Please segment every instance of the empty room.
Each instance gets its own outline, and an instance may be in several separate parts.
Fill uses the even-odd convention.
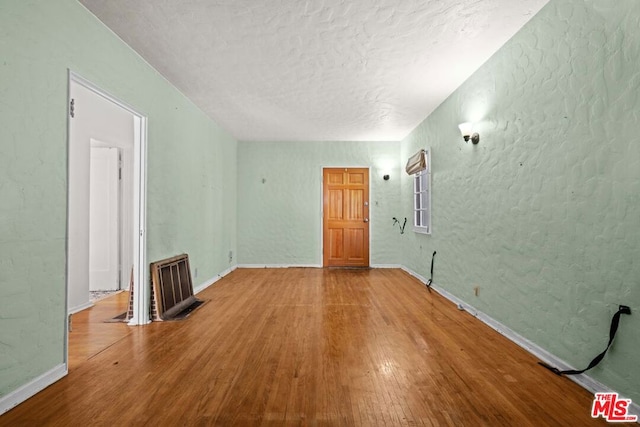
[[[553,426],[635,424],[640,414],[640,55],[640,6],[636,0],[263,1],[153,0],[0,0],[0,426],[227,425],[250,426]]]

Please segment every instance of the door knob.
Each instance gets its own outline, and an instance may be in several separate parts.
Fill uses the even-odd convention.
[[[364,222],[367,223],[369,222],[369,219],[368,218],[364,218]]]

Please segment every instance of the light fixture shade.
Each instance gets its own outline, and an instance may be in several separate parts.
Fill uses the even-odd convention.
[[[467,138],[472,135],[473,128],[473,124],[469,122],[467,122],[459,124],[459,128],[462,135],[462,136]]]

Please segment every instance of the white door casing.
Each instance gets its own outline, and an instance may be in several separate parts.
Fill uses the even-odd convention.
[[[131,282],[133,291],[133,317],[128,324],[136,325],[149,323],[149,274],[146,266],[146,160],[147,118],[132,107],[110,95],[90,82],[69,70],[68,159],[67,278],[66,282],[67,296],[65,311],[70,314],[89,306],[89,262],[90,166],[90,146],[97,144],[101,146],[117,147],[122,155],[122,171],[120,187],[120,249],[121,267],[120,280],[122,289],[128,289]],[[115,127],[112,121],[117,117],[127,117],[128,125]],[[65,336],[65,360],[67,360],[66,349],[67,330]]]

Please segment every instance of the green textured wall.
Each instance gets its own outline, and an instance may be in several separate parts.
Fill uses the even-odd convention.
[[[403,248],[403,263],[427,278],[431,252],[437,250],[434,282],[577,368],[585,367],[607,344],[610,318],[620,304],[630,305],[634,315],[623,317],[616,342],[600,366],[589,372],[592,377],[640,403],[640,203],[640,145],[637,138],[640,127],[640,18],[637,0],[551,1],[538,15],[402,142],[402,158],[406,158],[424,144],[433,147],[433,236],[409,235]],[[479,146],[463,143],[456,124],[466,121],[477,121],[481,139]],[[402,183],[404,215],[411,213],[411,183],[407,176]],[[474,296],[474,286],[480,286],[479,296]]]
[[[248,265],[322,265],[321,238],[322,216],[322,167],[347,166],[371,167],[370,208],[370,220],[371,264],[396,264],[400,263],[399,250],[399,229],[393,227],[392,218],[401,216],[399,168],[400,143],[394,142],[240,142],[238,148],[238,263]],[[387,171],[391,176],[390,181],[383,181],[382,176]]]
[[[67,72],[72,70],[148,116],[148,188],[147,245],[149,261],[184,252],[190,253],[192,267],[199,267],[201,280],[210,278],[230,267],[227,252],[235,249],[236,195],[236,142],[174,88],[75,0],[21,1],[0,0],[0,231],[0,398],[63,362],[65,313],[65,263],[67,143]]]

